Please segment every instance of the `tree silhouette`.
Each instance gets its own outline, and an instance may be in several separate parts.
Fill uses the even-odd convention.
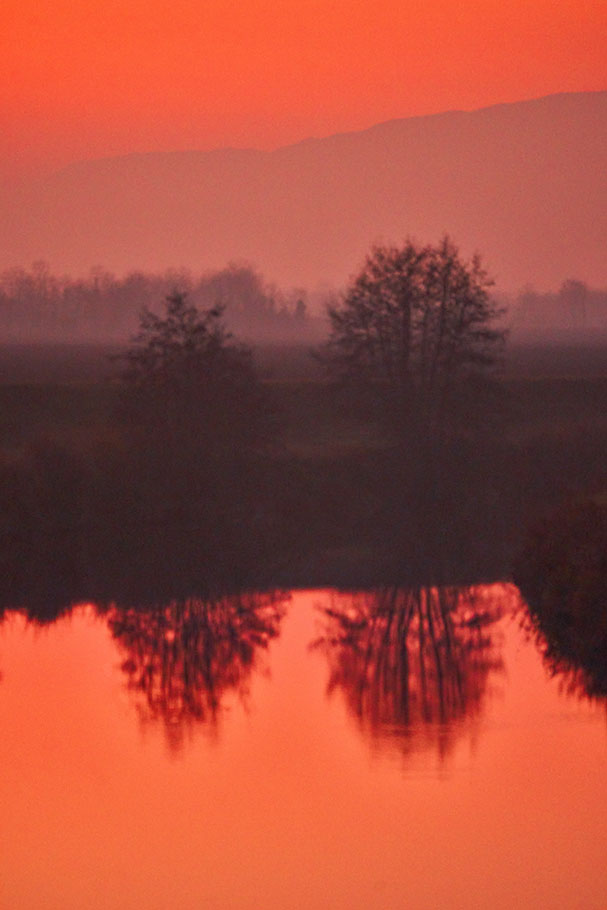
[[[165,310],[160,316],[144,309],[139,330],[125,356],[122,412],[127,418],[127,433],[130,445],[127,461],[141,521],[161,526],[170,523],[191,528],[201,560],[208,560],[225,546],[233,552],[241,548],[244,536],[250,537],[252,516],[266,514],[259,502],[261,455],[273,438],[273,415],[253,367],[250,350],[234,342],[222,323],[222,307],[201,310],[189,304],[184,293],[174,293],[166,299]]]
[[[586,501],[567,506],[529,530],[525,544],[515,561],[514,578],[526,600],[529,621],[536,634],[546,662],[553,673],[567,676],[572,688],[592,696],[607,696],[607,611],[605,607],[605,592],[607,584],[607,506],[600,502]]]
[[[461,381],[486,374],[495,364],[506,333],[495,326],[501,311],[488,294],[492,284],[477,255],[469,264],[463,260],[453,242],[446,235],[437,246],[420,246],[409,239],[403,246],[375,246],[367,257],[364,267],[351,283],[341,302],[328,308],[331,330],[327,351],[329,363],[334,372],[348,380],[375,386],[388,395],[394,418],[409,422],[416,413],[426,421],[441,417],[461,393]]]
[[[125,356],[126,367],[123,373],[132,415],[148,426],[166,432],[181,445],[195,446],[197,440],[206,449],[250,449],[262,441],[267,416],[262,393],[253,368],[250,349],[235,343],[222,322],[223,308],[218,306],[202,310],[189,304],[185,293],[175,292],[166,298],[164,314],[158,315],[146,308],[142,312],[139,330]]]

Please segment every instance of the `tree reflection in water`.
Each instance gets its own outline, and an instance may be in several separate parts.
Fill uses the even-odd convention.
[[[252,593],[209,599],[193,598],[173,601],[167,606],[149,609],[110,607],[107,618],[109,627],[124,656],[122,667],[128,678],[128,687],[137,697],[137,707],[143,723],[162,721],[170,748],[177,750],[182,746],[186,731],[196,722],[215,732],[224,698],[230,692],[235,692],[242,699],[246,698],[251,673],[258,665],[259,656],[278,633],[285,606],[286,596]]]
[[[516,594],[511,585],[469,587],[423,587],[412,589],[388,587],[342,599],[323,611],[326,622],[323,636],[314,644],[326,650],[330,665],[329,694],[339,689],[345,697],[348,708],[374,740],[386,736],[399,736],[407,751],[420,741],[436,743],[442,756],[449,751],[459,721],[476,716],[481,708],[490,673],[503,669],[493,626],[505,606]]]

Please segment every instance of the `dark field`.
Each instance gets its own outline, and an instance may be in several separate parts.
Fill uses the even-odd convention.
[[[114,344],[38,344],[0,344],[0,383],[38,383],[95,382],[109,380],[117,371],[115,359],[122,349]],[[570,345],[558,344],[533,345],[514,342],[508,345],[504,365],[504,377],[509,378],[536,379],[543,378],[594,379],[607,376],[607,343]],[[321,380],[323,375],[322,367],[314,355],[314,348],[306,344],[279,345],[269,344],[254,348],[256,367],[264,378],[278,380]]]
[[[392,577],[409,582],[465,583],[511,577],[513,565],[530,529],[554,512],[586,499],[602,500],[607,486],[607,348],[510,348],[494,405],[481,419],[488,425],[471,440],[435,459],[412,441],[397,451],[379,421],[361,403],[325,381],[320,363],[304,345],[287,348],[270,346],[255,351],[256,364],[276,420],[272,444],[251,483],[259,485],[260,497],[245,490],[242,501],[263,517],[250,534],[249,516],[239,518],[231,485],[214,490],[213,514],[234,513],[244,539],[220,544],[228,575],[246,550],[244,582],[252,565],[263,566],[264,575],[253,582],[291,587],[373,585]],[[121,387],[116,347],[90,346],[7,346],[0,349],[0,450],[4,512],[0,534],[8,545],[6,578],[20,577],[20,562],[37,572],[37,559],[68,582],[64,597],[73,599],[69,580],[76,577],[78,596],[88,594],[86,571],[65,566],[45,541],[55,540],[62,553],[69,548],[70,533],[87,534],[92,541],[84,562],[99,553],[98,572],[112,578],[114,564],[120,566],[120,585],[127,574],[150,574],[149,564],[162,562],[154,548],[179,550],[175,571],[186,575],[180,556],[195,553],[201,523],[169,517],[173,533],[167,535],[166,518],[139,514],[129,495],[141,482],[131,462],[126,472],[119,456],[124,428],[117,406]],[[133,535],[151,542],[152,552],[130,563]],[[128,532],[119,546],[108,546],[117,522]],[[19,584],[4,597],[26,601]],[[207,558],[218,561],[214,542]],[[16,532],[20,547],[11,556]]]
[[[110,422],[116,395],[116,377],[120,369],[119,348],[103,345],[0,345],[0,440],[4,446],[31,440],[38,435],[59,437],[92,428],[98,430]],[[602,432],[607,422],[607,347],[539,347],[517,346],[508,351],[501,384],[505,395],[499,414],[504,439],[511,441],[532,440],[538,436]],[[363,419],[323,382],[322,367],[311,348],[304,346],[268,346],[254,350],[256,365],[282,416],[283,442],[291,452],[335,453],[345,449],[375,447],[382,444],[377,427]]]

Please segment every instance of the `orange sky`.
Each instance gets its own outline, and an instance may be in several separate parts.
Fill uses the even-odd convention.
[[[74,159],[160,149],[241,146],[271,147],[309,136],[360,128],[385,119],[522,99],[557,92],[607,88],[607,0],[437,0],[377,0],[373,3],[356,0],[75,0],[3,0],[0,9],[0,170],[12,174],[60,165]]]

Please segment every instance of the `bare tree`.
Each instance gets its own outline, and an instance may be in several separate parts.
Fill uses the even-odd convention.
[[[414,411],[428,418],[441,414],[461,381],[485,374],[497,363],[506,333],[496,324],[502,312],[488,294],[492,284],[477,255],[469,263],[462,259],[455,244],[446,235],[437,246],[420,246],[409,239],[403,246],[376,246],[372,248],[360,273],[354,278],[340,302],[328,308],[331,330],[328,346],[329,363],[333,370],[348,380],[367,383],[386,390],[402,415]]]

